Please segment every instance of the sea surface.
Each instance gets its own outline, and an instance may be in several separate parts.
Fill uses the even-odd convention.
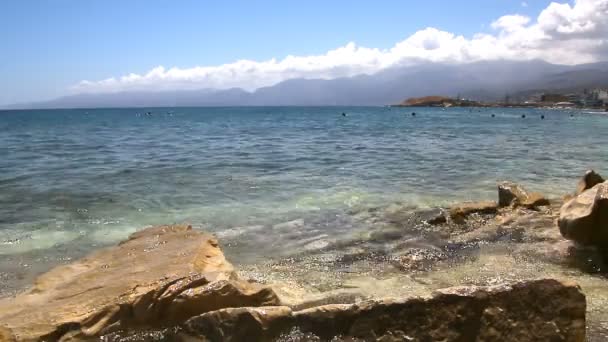
[[[366,107],[254,107],[250,108],[175,108],[0,111],[0,274],[25,281],[56,264],[69,261],[99,247],[116,243],[135,231],[150,225],[185,223],[218,234],[231,261],[242,264],[288,254],[310,242],[313,236],[340,239],[367,228],[348,219],[352,208],[379,206],[401,201],[417,208],[447,205],[457,201],[495,199],[497,180],[512,180],[553,197],[572,191],[583,171],[592,168],[608,174],[608,116],[599,113],[534,109],[402,108]],[[287,225],[290,234],[279,235],[268,233],[274,225]],[[240,241],[240,234],[256,237]]]

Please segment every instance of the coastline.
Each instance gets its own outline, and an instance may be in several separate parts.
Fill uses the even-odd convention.
[[[159,224],[192,223],[194,231],[213,233],[227,259],[234,265],[238,279],[269,287],[296,313],[311,305],[351,305],[392,295],[401,300],[409,296],[431,296],[434,291],[455,286],[498,286],[531,281],[540,277],[579,283],[588,300],[588,335],[599,340],[606,336],[606,300],[604,263],[590,251],[569,252],[572,244],[561,236],[555,224],[564,194],[586,168],[605,169],[605,121],[599,116],[521,109],[484,109],[470,113],[465,109],[419,109],[417,118],[411,118],[407,109],[331,108],[192,109],[171,115],[140,116],[132,109],[94,111],[87,116],[57,111],[29,115],[47,121],[43,126],[35,120],[7,122],[8,128],[0,139],[15,151],[5,162],[7,174],[0,184],[3,209],[2,256],[0,264],[1,294],[11,296],[36,283],[37,276],[58,266],[70,267],[81,262],[92,251],[113,250],[134,233]],[[497,179],[509,179],[547,195],[552,205],[545,208],[492,209],[491,205],[464,220],[465,224],[442,223],[441,215],[463,201],[496,201]],[[472,207],[462,207],[458,212],[467,213]]]
[[[541,278],[553,278],[565,283],[576,282],[587,297],[587,334],[590,341],[599,341],[608,336],[608,312],[605,305],[608,301],[608,292],[603,290],[606,283],[603,258],[591,249],[581,249],[562,237],[554,224],[564,200],[557,198],[536,201],[528,207],[499,207],[497,202],[453,204],[450,208],[439,208],[422,210],[396,203],[381,207],[363,208],[351,212],[353,219],[367,222],[370,230],[342,240],[315,240],[308,243],[308,247],[294,254],[249,264],[235,265],[238,277],[252,283],[270,287],[276,293],[281,304],[296,310],[330,304],[350,304],[386,298],[428,297],[436,290],[456,286],[493,286],[528,281]],[[245,240],[257,230],[241,230],[220,237],[220,246],[233,241]],[[303,219],[275,225],[271,234],[289,234],[295,227],[307,224]],[[171,330],[137,332],[139,337],[168,336]],[[106,337],[118,341],[133,337],[124,331],[117,335],[112,333]],[[113,271],[110,264],[109,272],[121,272],[120,268]],[[457,221],[458,215],[464,215],[462,222]]]

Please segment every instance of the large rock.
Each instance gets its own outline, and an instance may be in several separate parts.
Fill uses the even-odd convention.
[[[608,182],[598,184],[566,202],[560,210],[560,216],[558,222],[561,234],[566,238],[584,245],[592,245],[604,247],[608,247]]]
[[[294,312],[287,307],[225,309],[191,318],[176,333],[176,340],[188,341],[193,338],[214,341],[249,341],[296,340],[288,337],[297,333],[303,334],[310,339],[315,338],[323,340],[344,340],[361,339],[367,341],[383,340],[402,341],[573,341],[580,342],[585,341],[585,297],[576,285],[552,280],[535,280],[515,284],[489,287],[459,287],[442,290],[428,298],[411,298],[399,300],[379,300],[362,302],[357,304],[337,304],[321,306]]]
[[[449,213],[450,217],[454,222],[459,223],[463,223],[468,216],[475,213],[482,214],[495,214],[497,211],[497,206],[496,202],[492,201],[482,201],[480,202],[466,202],[455,205],[450,208]]]
[[[503,182],[498,185],[498,195],[499,199],[498,203],[499,207],[506,207],[510,206],[514,207],[521,206],[531,209],[535,209],[539,206],[545,206],[550,204],[549,200],[545,198],[541,193],[529,192],[519,185],[511,182]]]
[[[187,340],[187,336],[196,337],[204,337],[211,341],[269,341],[275,339],[282,334],[290,330],[294,323],[293,314],[291,308],[284,306],[273,306],[275,307],[239,308],[230,308],[207,313],[190,319],[183,326],[184,333],[180,334],[182,339]]]
[[[117,246],[99,250],[84,258],[68,265],[58,267],[39,277],[31,290],[12,298],[0,301],[0,325],[7,327],[18,340],[56,340],[64,336],[82,337],[99,335],[115,330],[136,327],[155,327],[171,324],[177,324],[202,313],[229,307],[279,305],[279,299],[271,289],[237,279],[232,265],[226,260],[215,239],[210,235],[192,230],[190,226],[158,226],[134,234]]]
[[[600,175],[593,170],[588,170],[580,180],[579,180],[575,194],[579,195],[585,191],[585,190],[593,188],[596,185],[605,181]]]

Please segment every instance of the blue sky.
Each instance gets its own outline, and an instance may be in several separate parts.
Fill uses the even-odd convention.
[[[518,14],[533,18],[549,5],[549,1],[529,0],[524,5],[522,1],[500,0],[450,1],[316,1],[230,1],[72,0],[7,0],[0,3],[0,104],[46,99],[69,93],[69,89],[82,80],[94,81],[135,73],[142,75],[157,66],[185,68],[220,65],[242,59],[261,61],[293,55],[300,56],[321,55],[352,42],[364,47],[387,49],[428,26],[470,39],[475,33],[493,33],[492,22],[503,15]]]

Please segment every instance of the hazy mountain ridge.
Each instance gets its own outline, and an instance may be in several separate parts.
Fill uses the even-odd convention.
[[[292,79],[251,92],[236,88],[221,90],[210,89],[194,90],[158,91],[136,91],[96,94],[80,94],[63,97],[48,101],[10,106],[8,108],[72,108],[95,107],[161,107],[184,106],[309,105],[380,105],[400,103],[404,98],[431,95],[461,96],[482,101],[494,101],[503,99],[506,94],[511,94],[515,99],[524,97],[528,94],[541,91],[573,90],[596,87],[608,87],[608,62],[568,66],[551,64],[543,61],[535,60],[522,62],[508,61],[488,61],[457,65],[439,64],[425,64],[417,66],[390,68],[374,74],[328,80],[316,79]]]

